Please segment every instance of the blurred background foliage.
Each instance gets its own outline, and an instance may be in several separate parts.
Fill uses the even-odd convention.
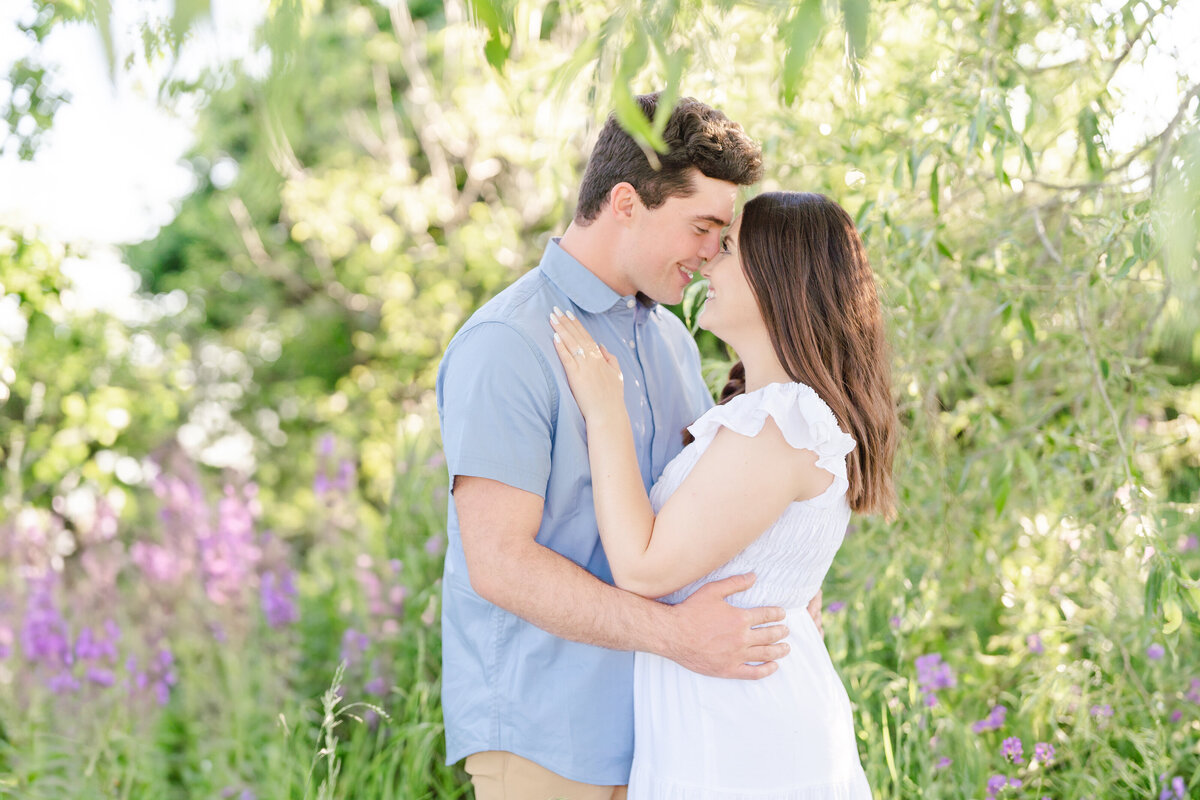
[[[969,727],[1000,704],[1010,710],[1008,734],[1058,744],[1057,762],[1019,774],[1052,796],[1153,797],[1176,775],[1200,776],[1200,694],[1194,702],[1200,579],[1200,264],[1200,85],[1175,77],[1179,106],[1165,121],[1129,126],[1130,95],[1178,6],[1166,0],[982,2],[584,2],[283,0],[271,3],[259,34],[270,68],[228,64],[184,82],[165,69],[160,97],[199,102],[191,192],[168,227],[123,254],[141,279],[137,320],[75,309],[62,267],[75,245],[41,240],[37,231],[0,230],[0,301],[10,308],[0,339],[0,453],[9,617],[20,615],[28,575],[60,572],[70,595],[101,508],[120,518],[118,541],[168,540],[177,526],[155,533],[163,476],[186,474],[196,487],[256,485],[255,518],[299,572],[300,632],[265,648],[294,692],[246,714],[263,738],[280,708],[298,707],[328,682],[348,620],[368,618],[364,570],[399,559],[410,599],[403,629],[378,636],[392,689],[378,701],[395,719],[342,745],[348,779],[326,763],[328,792],[371,797],[402,769],[408,797],[453,794],[462,776],[438,767],[435,613],[444,492],[430,388],[440,353],[455,329],[485,300],[536,263],[549,237],[564,230],[591,139],[611,108],[652,152],[657,128],[628,114],[633,94],[660,88],[710,101],[764,143],[767,188],[826,192],[856,217],[877,273],[889,322],[904,440],[897,468],[902,503],[898,522],[858,521],[826,585],[830,648],[857,705],[865,763],[879,797],[980,797],[987,775],[1006,769],[997,744]],[[36,55],[13,66],[5,145],[31,156],[64,102]],[[217,747],[220,779],[186,771],[122,785],[156,787],[257,785],[289,758],[275,751],[253,757]],[[144,56],[170,63],[209,5],[179,1],[169,15],[144,21]],[[37,1],[31,38],[85,19],[104,35],[113,71],[124,68],[108,28],[108,4]],[[925,702],[914,658],[939,653],[959,677],[934,706]],[[210,732],[232,724],[199,712],[195,693],[168,706],[171,724]],[[179,731],[156,740],[193,766],[215,757]],[[709,383],[720,385],[731,354],[699,331]],[[8,765],[33,760],[9,729]],[[690,324],[704,287],[697,285],[677,312]],[[306,796],[314,787],[289,777],[283,796]],[[205,683],[217,698],[236,693],[224,677]],[[191,665],[207,663],[195,640]]]

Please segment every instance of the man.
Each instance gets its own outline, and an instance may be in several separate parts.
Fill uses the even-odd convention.
[[[754,680],[770,674],[787,650],[782,608],[739,609],[724,600],[754,583],[751,575],[708,584],[674,608],[616,589],[598,537],[592,501],[584,424],[553,348],[549,316],[556,307],[580,316],[593,336],[619,358],[643,481],[649,487],[681,447],[681,431],[712,405],[701,377],[698,350],[681,322],[657,303],[678,303],[696,268],[719,251],[722,228],[731,223],[737,188],[761,179],[761,150],[736,124],[708,106],[686,97],[674,109],[663,136],[670,148],[657,171],[612,117],[604,126],[584,174],[575,219],[561,239],[551,240],[538,268],[522,277],[475,313],[450,343],[439,371],[437,390],[447,464],[452,481],[443,598],[443,699],[449,763],[464,757],[479,799],[564,797],[570,800],[623,797],[632,758],[633,651],[656,652],[702,674]],[[654,118],[658,95],[637,98],[647,118]]]

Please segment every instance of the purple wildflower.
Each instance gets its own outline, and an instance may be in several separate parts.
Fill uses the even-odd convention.
[[[826,608],[826,612],[830,614],[835,614],[843,610],[846,604],[842,601],[833,601]]]
[[[1157,643],[1153,643],[1147,647],[1146,652],[1147,657],[1152,660],[1157,661],[1163,658],[1165,651],[1162,645]]]
[[[1183,714],[1181,710],[1176,709],[1171,713],[1170,718],[1171,723],[1177,723],[1182,720]]]
[[[953,762],[949,757],[943,756],[935,763],[934,768],[936,770],[940,770],[949,767]]]
[[[1015,764],[1019,764],[1023,762],[1023,746],[1019,737],[1009,737],[1002,742],[1002,754],[1006,759],[1011,761]]]
[[[1196,704],[1200,704],[1200,678],[1195,678],[1191,680],[1189,691],[1185,695],[1188,700]]]
[[[1166,782],[1166,774],[1159,777],[1164,781],[1164,786],[1159,796],[1159,800],[1186,800],[1187,795],[1186,788],[1186,784],[1183,778],[1179,776],[1174,776],[1168,785]]]
[[[55,667],[68,667],[73,661],[67,624],[55,604],[53,593],[56,578],[51,572],[42,579],[32,579],[22,631],[22,648],[27,660],[35,663],[39,662]]]
[[[64,670],[49,678],[46,685],[52,692],[58,695],[72,693],[80,689],[81,685],[69,670]]]
[[[11,655],[14,638],[12,629],[7,624],[0,623],[0,659],[8,658]]]
[[[999,774],[994,774],[987,780],[987,797],[991,800],[995,800],[996,794],[1006,786],[1008,782],[1006,776]]]
[[[1188,536],[1181,548],[1182,553],[1200,549],[1200,536],[1193,534]]]
[[[1027,648],[1031,653],[1041,655],[1044,651],[1044,646],[1042,641],[1040,635],[1035,633],[1027,636],[1026,640]]]
[[[86,676],[89,681],[97,685],[105,687],[109,687],[113,685],[115,681],[115,677],[111,670],[101,668],[92,666],[87,669]]]
[[[1054,746],[1052,744],[1044,742],[1035,743],[1034,754],[1034,761],[1047,765],[1054,760],[1056,753]]]
[[[388,688],[388,683],[386,679],[381,676],[377,676],[367,683],[364,688],[367,693],[378,696],[383,696],[387,694]]]
[[[438,533],[430,536],[424,544],[424,549],[426,553],[432,556],[438,556],[444,551],[444,538],[442,534]]]
[[[1000,729],[1004,725],[1006,717],[1007,711],[1006,707],[1002,705],[996,705],[990,711],[988,717],[972,724],[972,730],[976,733]]]
[[[299,613],[294,599],[297,593],[292,572],[283,567],[279,572],[268,572],[263,575],[260,590],[261,605],[268,625],[274,629],[299,621]]]
[[[350,666],[357,662],[370,645],[370,640],[367,634],[359,632],[352,628],[348,628],[343,635],[340,658]]]
[[[1090,707],[1090,713],[1093,717],[1108,718],[1113,717],[1114,712],[1110,704],[1106,704],[1102,705],[1096,704]]]
[[[918,684],[922,692],[925,706],[931,708],[938,704],[937,691],[944,688],[953,688],[956,684],[956,679],[949,665],[944,663],[940,654],[933,653],[920,656],[915,659]]]

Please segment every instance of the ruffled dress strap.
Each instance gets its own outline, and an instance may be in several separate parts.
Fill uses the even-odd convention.
[[[822,495],[805,502],[818,506],[833,505],[844,495],[848,488],[846,457],[856,445],[854,438],[841,430],[833,412],[811,387],[802,383],[773,383],[754,391],[737,396],[725,404],[713,407],[688,428],[698,445],[706,448],[721,427],[726,427],[742,435],[752,437],[760,432],[768,416],[773,419],[790,445],[797,449],[811,450],[817,454],[816,465],[834,475],[834,482]]]

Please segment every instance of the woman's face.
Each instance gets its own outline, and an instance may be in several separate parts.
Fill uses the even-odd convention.
[[[752,331],[761,332],[766,330],[755,298],[742,267],[738,242],[742,216],[738,215],[723,238],[721,251],[700,269],[700,274],[710,282],[705,303],[697,319],[699,326],[713,333],[736,348],[738,341],[744,339],[746,333]]]

